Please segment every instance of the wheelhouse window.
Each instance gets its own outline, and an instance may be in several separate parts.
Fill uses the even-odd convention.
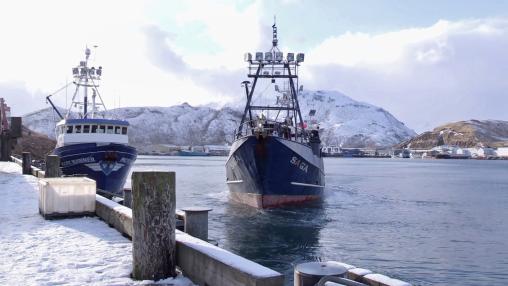
[[[119,126],[115,126],[115,134],[121,134],[121,127]]]
[[[99,133],[105,133],[106,127],[104,125],[100,125],[99,128],[98,134]]]
[[[91,128],[91,133],[97,133],[98,126],[96,125],[92,125]]]
[[[107,126],[107,133],[109,134],[113,134],[114,132],[113,126]]]
[[[76,125],[74,129],[75,133],[82,133],[82,126],[80,125]]]
[[[125,135],[127,134],[127,127],[122,127],[122,134]]]
[[[83,133],[90,133],[90,125],[83,125]]]
[[[67,125],[66,133],[73,133],[73,125]]]

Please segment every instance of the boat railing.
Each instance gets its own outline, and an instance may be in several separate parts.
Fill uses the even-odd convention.
[[[301,127],[288,124],[284,122],[277,121],[269,119],[258,119],[245,122],[236,129],[235,134],[236,139],[252,135],[267,137],[265,136],[271,136],[280,137],[286,139],[303,143],[307,142],[307,130]]]

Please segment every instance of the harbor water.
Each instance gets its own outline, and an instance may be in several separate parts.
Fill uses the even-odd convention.
[[[324,202],[301,207],[289,207],[281,209],[259,210],[229,202],[225,179],[225,157],[167,157],[139,156],[132,171],[160,170],[176,172],[177,208],[188,206],[206,206],[214,209],[209,216],[209,237],[219,242],[219,246],[285,274],[287,285],[292,285],[293,266],[301,262],[336,260],[351,264],[409,282],[415,285],[505,285],[508,277],[508,161],[380,159],[353,159],[325,158],[326,186]]]

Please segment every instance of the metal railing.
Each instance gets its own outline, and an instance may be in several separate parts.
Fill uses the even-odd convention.
[[[238,139],[243,137],[252,135],[267,136],[274,136],[283,138],[294,141],[303,143],[307,142],[307,130],[303,128],[289,125],[284,122],[280,122],[268,119],[260,119],[256,120],[246,121],[235,130],[235,138]]]

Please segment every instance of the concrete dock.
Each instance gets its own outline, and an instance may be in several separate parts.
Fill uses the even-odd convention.
[[[54,285],[58,284],[73,285],[140,285],[150,283],[149,281],[134,281],[129,277],[132,270],[132,244],[130,240],[122,236],[119,232],[96,217],[91,217],[46,221],[38,214],[38,193],[37,178],[30,175],[21,175],[21,167],[15,163],[7,162],[0,162],[0,262],[0,285]],[[190,280],[181,276],[174,279],[167,279],[159,283],[173,285],[194,285]]]

